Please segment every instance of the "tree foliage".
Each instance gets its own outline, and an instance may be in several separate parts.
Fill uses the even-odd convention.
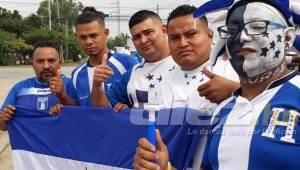
[[[124,47],[127,43],[127,39],[131,37],[127,34],[121,33],[122,34],[115,36],[117,37],[111,38],[110,37],[107,44],[108,46],[108,48],[112,49],[116,47]]]

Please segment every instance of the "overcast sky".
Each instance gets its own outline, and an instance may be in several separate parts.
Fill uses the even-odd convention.
[[[162,19],[166,19],[169,13],[176,7],[181,4],[186,4],[195,5],[197,8],[201,4],[209,0],[120,0],[120,16],[127,16],[124,20],[122,19],[120,23],[120,32],[126,33],[130,34],[128,27],[128,18],[134,13],[139,10],[144,9],[152,10],[156,11],[158,5],[159,13]],[[20,13],[24,17],[36,12],[42,0],[0,0],[0,7],[3,7],[12,11],[17,9]],[[82,2],[84,6],[92,6],[96,7],[96,9],[115,16],[117,15],[117,0],[73,0],[76,2]],[[111,18],[106,21],[106,25],[110,30],[110,36],[116,36],[118,33],[118,23],[116,18]],[[225,11],[221,12],[222,13],[215,14],[208,16],[208,21],[210,22],[217,18],[221,16],[225,17]],[[213,28],[215,37],[217,37],[216,27],[220,25],[220,22],[216,22],[218,23],[211,26]],[[293,0],[298,1],[300,0]]]
[[[162,19],[166,19],[170,11],[180,4],[189,4],[197,6],[207,0],[120,0],[120,16],[129,16],[125,18],[127,18],[137,11],[142,9],[157,10],[157,5],[158,7],[159,13]],[[17,9],[23,17],[25,17],[31,14],[36,12],[42,0],[0,0],[0,7],[8,9],[12,11]],[[75,0],[75,2],[82,2],[84,6],[93,6],[97,9],[115,16],[117,15],[117,0]],[[111,19],[106,21],[106,25],[110,28],[110,36],[114,36],[118,34],[118,23],[116,19]],[[127,33],[129,34],[128,25],[128,21],[129,20],[125,19],[120,21],[120,32]]]

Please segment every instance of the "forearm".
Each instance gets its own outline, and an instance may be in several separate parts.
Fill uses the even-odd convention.
[[[98,86],[93,86],[92,89],[92,106],[95,107],[109,107],[110,105],[110,104],[106,95],[102,88]]]
[[[77,102],[75,101],[70,97],[66,94],[65,95],[58,97],[57,97],[59,101],[59,104],[72,106],[76,106],[77,104]]]
[[[1,121],[0,122],[0,130],[5,131],[7,131],[6,124],[5,122]]]

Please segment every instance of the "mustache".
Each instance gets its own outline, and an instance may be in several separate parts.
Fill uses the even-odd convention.
[[[49,74],[49,73],[53,75],[55,75],[55,72],[53,70],[45,69],[41,71],[41,74]]]

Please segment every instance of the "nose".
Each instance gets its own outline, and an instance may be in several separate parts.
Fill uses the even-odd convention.
[[[245,30],[246,29],[243,29],[238,36],[239,38],[240,36],[240,43],[243,43],[248,41],[248,42],[252,40],[252,36],[247,34]]]
[[[44,69],[48,69],[50,67],[49,62],[45,61],[43,67]]]
[[[141,41],[143,44],[147,42],[148,40],[147,36],[143,35],[141,37]]]
[[[186,38],[185,37],[181,37],[179,43],[179,47],[184,47],[188,46],[188,42]]]
[[[93,43],[93,42],[92,38],[89,38],[89,36],[86,40],[86,44],[89,45]]]

